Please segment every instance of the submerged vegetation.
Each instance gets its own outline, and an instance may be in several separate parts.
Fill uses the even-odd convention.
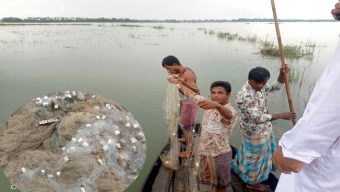
[[[295,59],[301,58],[303,57],[307,59],[312,60],[314,55],[315,46],[313,47],[309,47],[303,46],[303,44],[296,45],[292,44],[289,44],[284,46],[284,51],[285,57]],[[260,51],[262,55],[267,56],[280,56],[280,52],[278,46],[274,45],[273,41],[269,43],[263,43]]]
[[[120,24],[115,26],[120,27],[135,28],[149,27],[151,28],[160,30],[164,29],[164,26],[160,25],[152,26],[147,26],[135,24]],[[173,30],[172,28],[171,30]]]
[[[221,39],[234,40],[238,38],[238,34],[234,33],[236,34],[232,34],[228,32],[218,32],[217,35],[217,37]]]
[[[164,29],[164,26],[160,25],[156,26],[151,26],[151,28],[156,29]]]
[[[123,27],[145,27],[141,25],[131,24],[121,24],[116,26]]]
[[[209,34],[212,35],[216,34],[219,39],[231,41],[237,40],[238,41],[245,42],[258,45],[259,53],[263,56],[267,56],[278,57],[280,56],[280,52],[276,42],[261,39],[257,37],[257,35],[246,36],[242,36],[236,33],[224,32],[219,32],[215,33],[214,31],[209,31],[206,29],[204,29],[205,34]],[[287,58],[294,59],[304,58],[309,60],[313,60],[314,56],[315,49],[317,45],[313,42],[309,41],[305,42],[301,42],[298,44],[293,44],[291,43],[284,46],[285,57]],[[200,30],[204,30],[201,28],[197,29]]]
[[[217,20],[219,21],[211,20],[182,20],[184,21],[176,20],[135,20],[126,18],[122,19],[112,18],[85,18],[77,17],[73,18],[61,17],[33,17],[25,18],[8,17],[0,19],[0,25],[11,25],[40,24],[80,24],[89,25],[91,24],[86,22],[96,23],[100,23],[96,26],[101,27],[109,26],[101,23],[117,23],[112,25],[118,27],[137,28],[141,28],[146,27],[154,29],[161,30],[166,28],[162,25],[143,25],[139,23],[153,23],[157,21],[159,23],[170,23],[185,22],[189,23],[206,22],[269,22],[273,20],[269,19],[251,19]],[[212,35],[216,35],[218,39],[226,40],[231,41],[238,41],[258,45],[258,53],[263,56],[269,56],[276,57],[280,56],[280,52],[278,47],[275,41],[270,41],[261,39],[254,35],[242,36],[237,33],[225,32],[215,32],[214,30],[210,30],[201,27],[197,29],[202,31],[206,34]],[[295,59],[304,58],[309,60],[313,60],[314,58],[315,49],[317,45],[313,42],[307,41],[309,42],[300,42],[299,44],[295,44],[291,43],[284,46],[285,58]],[[136,38],[136,36],[130,34],[129,38]],[[297,20],[288,20],[287,22],[299,21]],[[170,28],[170,30],[174,30],[174,28]]]

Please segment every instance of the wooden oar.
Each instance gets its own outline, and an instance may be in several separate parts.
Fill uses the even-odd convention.
[[[274,0],[271,0],[272,9],[274,20],[276,31],[278,41],[280,56],[281,63],[281,67],[284,67],[285,63],[285,58],[284,49],[282,44],[280,31],[277,17],[275,5]],[[288,78],[286,73],[284,78],[286,90],[288,101],[290,112],[294,112],[294,106],[293,106],[291,93]],[[292,120],[293,125],[295,125],[297,120],[293,119]]]

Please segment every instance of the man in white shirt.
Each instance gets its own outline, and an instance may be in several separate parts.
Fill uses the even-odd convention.
[[[315,87],[302,117],[298,122],[293,129],[284,134],[279,142],[280,147],[275,152],[273,158],[273,162],[278,170],[282,172],[276,192],[331,192],[340,191],[340,105],[339,101],[340,95],[340,41],[334,54],[333,58],[326,68]],[[333,17],[339,19],[340,9],[340,0],[332,11]]]
[[[171,78],[170,82],[179,85],[183,91],[185,95],[189,96],[200,108],[204,109],[204,112],[202,120],[202,127],[200,135],[200,145],[199,147],[200,161],[198,173],[198,180],[200,184],[204,184],[212,187],[214,192],[225,192],[228,185],[229,185],[231,178],[231,170],[230,163],[232,159],[232,151],[229,142],[234,127],[237,121],[237,113],[233,106],[229,103],[229,99],[231,92],[231,86],[229,82],[223,81],[216,81],[211,84],[210,89],[210,99],[201,96],[194,92],[184,84],[182,78]]]

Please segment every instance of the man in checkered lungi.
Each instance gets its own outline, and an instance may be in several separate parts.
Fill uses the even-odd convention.
[[[237,96],[237,104],[240,111],[240,125],[242,136],[242,144],[238,150],[235,158],[232,163],[232,168],[244,182],[248,184],[247,187],[258,191],[267,191],[267,187],[260,182],[267,180],[269,174],[273,167],[272,164],[272,155],[275,150],[275,142],[273,134],[271,121],[278,119],[290,120],[295,117],[295,113],[288,112],[277,114],[269,114],[267,102],[268,93],[274,92],[280,90],[284,82],[284,76],[288,71],[287,64],[285,67],[281,68],[277,81],[267,84],[270,74],[267,69],[260,67],[253,68],[249,73],[248,80],[244,86],[242,87]]]

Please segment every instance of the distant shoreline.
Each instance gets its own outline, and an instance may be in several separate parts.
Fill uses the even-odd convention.
[[[87,23],[218,23],[241,22],[245,22],[249,23],[254,22],[274,22],[273,19],[261,18],[243,18],[227,20],[228,19],[221,19],[217,20],[211,19],[202,19],[180,20],[171,19],[161,20],[144,20],[124,18],[93,18],[71,17],[72,18],[66,17],[31,17],[25,18],[9,17],[5,17],[0,20],[0,24],[55,24],[59,24],[68,23],[66,24],[78,23],[82,24]],[[335,22],[335,19],[279,19],[279,22]]]

